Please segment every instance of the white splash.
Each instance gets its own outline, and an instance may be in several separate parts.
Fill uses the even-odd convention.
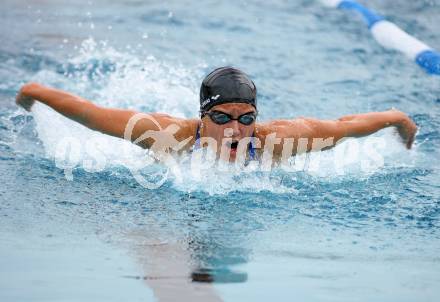
[[[68,61],[67,66],[87,66],[79,71],[68,72],[64,75],[48,70],[39,72],[33,80],[68,90],[91,99],[98,104],[112,107],[131,108],[140,111],[166,112],[174,116],[193,117],[197,115],[198,101],[199,71],[174,66],[151,57],[142,60],[131,54],[121,53],[103,43],[97,43],[91,39],[84,41],[78,55]],[[224,194],[235,191],[259,192],[268,191],[275,193],[297,193],[291,184],[296,182],[297,170],[318,178],[335,179],[339,177],[366,177],[390,166],[411,165],[414,160],[414,152],[408,152],[395,134],[390,130],[380,132],[374,136],[386,142],[385,146],[376,147],[376,153],[382,158],[382,162],[364,152],[365,146],[371,138],[348,140],[331,150],[307,155],[304,159],[303,166],[293,171],[285,171],[281,167],[271,172],[261,172],[224,171],[215,167],[200,170],[200,175],[192,173],[189,160],[181,159],[164,165],[169,171],[169,180],[175,189],[187,192],[202,191],[212,194]],[[140,171],[148,165],[147,173],[154,170],[154,160],[146,151],[123,140],[98,133],[65,118],[44,105],[37,104],[33,110],[38,136],[43,143],[47,157],[54,159],[58,167],[64,169],[67,178],[73,179],[72,170],[79,167],[89,172],[97,172],[123,166],[131,171]],[[108,72],[97,63],[113,68]],[[289,185],[284,185],[286,178],[291,180]],[[297,163],[302,160],[298,156]],[[354,148],[357,143],[358,149]]]

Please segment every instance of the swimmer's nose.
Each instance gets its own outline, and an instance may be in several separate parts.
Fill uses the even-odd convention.
[[[229,125],[232,130],[233,130],[232,137],[236,137],[240,135],[240,131],[239,122],[236,120],[232,120],[230,125]]]

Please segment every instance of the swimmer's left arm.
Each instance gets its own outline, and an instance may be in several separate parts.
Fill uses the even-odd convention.
[[[369,135],[388,127],[396,127],[407,148],[410,149],[413,143],[417,128],[416,124],[403,112],[394,109],[389,111],[379,112],[373,112],[361,114],[347,115],[333,121],[328,121],[309,119],[304,120],[305,124],[308,125],[309,131],[308,136],[314,138],[328,138],[333,137],[334,141],[333,147],[340,139],[351,137],[361,137]]]

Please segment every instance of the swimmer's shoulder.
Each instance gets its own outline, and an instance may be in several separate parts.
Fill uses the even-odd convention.
[[[175,138],[180,141],[185,140],[191,137],[191,143],[195,143],[195,137],[199,123],[200,123],[200,119],[196,118],[190,119],[175,117],[165,113],[153,113],[152,116],[160,123],[163,128],[166,128],[171,125],[176,125],[178,130],[174,133]]]
[[[293,119],[283,119],[273,120],[256,124],[256,136],[264,140],[266,136],[276,132],[276,137],[280,138],[291,137],[299,137],[305,133],[309,132],[311,129],[307,118],[300,117]]]
[[[200,119],[195,118],[191,119],[178,118],[174,120],[178,123],[175,123],[179,126],[179,130],[177,131],[175,135],[177,140],[181,141],[186,139],[191,138],[189,145],[195,144],[194,143],[196,139],[196,134],[198,127],[200,123]]]

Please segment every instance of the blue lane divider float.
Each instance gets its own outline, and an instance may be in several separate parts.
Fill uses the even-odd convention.
[[[342,9],[353,10],[361,14],[368,26],[373,36],[378,43],[386,48],[393,49],[400,51],[413,60],[430,74],[440,75],[440,53],[436,51],[424,43],[404,31],[393,23],[386,20],[385,18],[357,2],[353,0],[321,0],[321,2],[327,6]]]

